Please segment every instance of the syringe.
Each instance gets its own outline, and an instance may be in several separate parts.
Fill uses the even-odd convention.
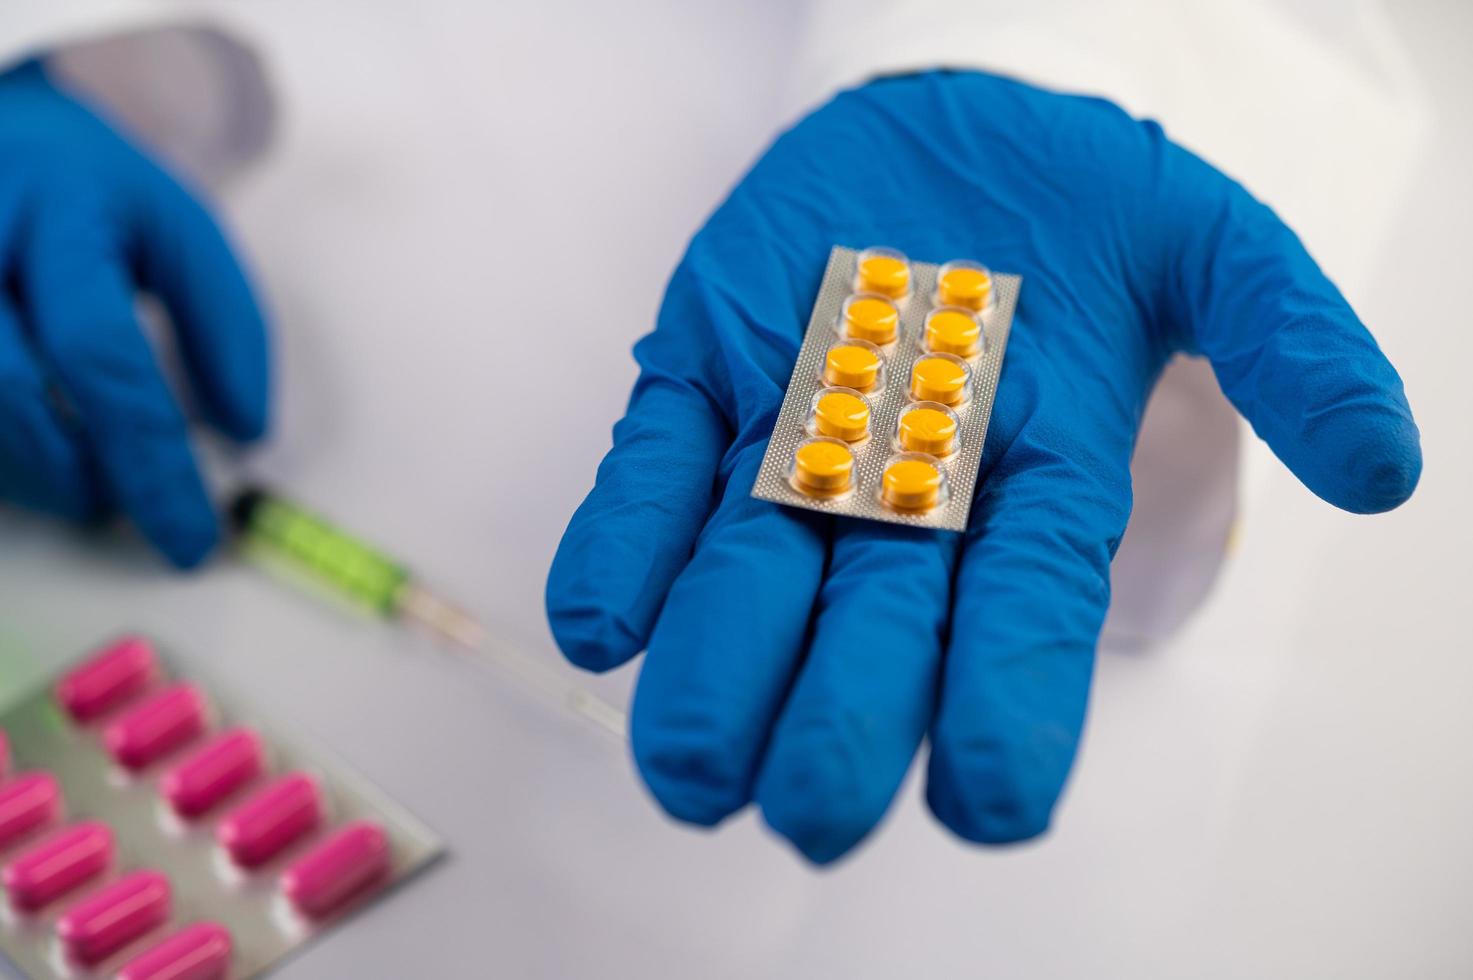
[[[237,493],[229,510],[238,541],[248,554],[282,562],[379,616],[418,623],[460,651],[473,653],[504,668],[533,689],[618,738],[626,737],[626,713],[515,649],[496,642],[482,624],[462,608],[431,592],[412,576],[407,566],[313,513],[267,490],[250,486]]]

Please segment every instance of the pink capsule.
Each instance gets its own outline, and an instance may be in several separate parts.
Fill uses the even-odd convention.
[[[57,935],[72,958],[84,964],[95,964],[166,921],[170,915],[171,891],[169,880],[157,871],[136,871],[121,878],[73,906],[57,921]]]
[[[103,872],[111,863],[114,851],[113,834],[109,827],[97,821],[87,821],[63,829],[25,852],[5,867],[0,876],[13,904],[23,910],[32,911],[38,909]]]
[[[226,849],[237,864],[249,868],[265,863],[293,842],[316,827],[322,816],[321,796],[316,782],[308,775],[299,772],[289,774],[257,793],[226,816],[218,826],[216,836],[218,843]]]
[[[161,778],[160,791],[181,817],[194,817],[207,812],[227,796],[256,777],[264,768],[264,755],[260,738],[252,729],[236,728],[222,734],[174,766]]]
[[[50,823],[57,818],[61,810],[62,796],[60,785],[54,776],[47,772],[22,773],[0,789],[0,848],[8,846],[32,830]]]
[[[76,721],[88,721],[138,695],[152,683],[158,674],[157,658],[150,643],[141,637],[129,636],[117,641],[62,677],[55,686],[55,696]]]
[[[291,865],[282,876],[283,892],[298,911],[307,916],[320,916],[331,911],[362,888],[383,877],[390,868],[391,856],[388,838],[382,827],[370,821],[357,821],[346,826]]]
[[[228,930],[215,922],[200,922],[185,928],[125,964],[117,974],[117,980],[221,980],[229,968],[232,952],[232,939]]]
[[[197,688],[187,683],[178,683],[164,689],[130,710],[107,727],[103,735],[103,742],[110,755],[120,764],[131,769],[140,769],[161,758],[200,734],[206,726],[206,708],[204,698]]]

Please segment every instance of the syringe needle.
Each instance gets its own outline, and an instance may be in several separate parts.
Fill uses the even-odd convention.
[[[497,641],[474,616],[416,582],[404,564],[329,523],[325,519],[263,489],[248,488],[237,495],[230,509],[238,535],[247,552],[276,560],[387,618],[399,618],[419,624],[455,648],[496,663],[539,692],[620,739],[626,736],[625,713],[556,673],[553,669]]]

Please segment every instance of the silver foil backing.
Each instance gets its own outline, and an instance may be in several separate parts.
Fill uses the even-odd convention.
[[[831,254],[785,396],[752,491],[752,497],[821,512],[961,532],[966,526],[979,471],[985,436],[1022,280],[1016,275],[992,272],[992,300],[981,316],[984,336],[983,351],[972,360],[972,393],[965,404],[952,407],[959,421],[957,449],[940,461],[950,490],[942,504],[924,513],[896,511],[882,501],[880,493],[884,466],[900,449],[893,439],[901,412],[914,402],[908,387],[913,363],[925,354],[922,345],[924,320],[938,305],[934,302],[939,264],[911,261],[911,293],[898,304],[901,319],[898,336],[884,357],[885,386],[881,392],[867,395],[872,407],[870,438],[851,447],[856,459],[853,491],[839,497],[821,498],[802,493],[788,480],[795,449],[812,435],[807,428],[813,396],[826,386],[820,376],[827,351],[840,337],[837,326],[844,300],[853,294],[858,250],[836,245]]]

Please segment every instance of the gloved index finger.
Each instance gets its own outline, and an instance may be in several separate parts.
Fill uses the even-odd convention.
[[[683,338],[664,324],[635,348],[643,369],[624,418],[614,427],[612,447],[600,465],[595,485],[569,522],[550,569],[546,590],[546,604],[552,631],[564,655],[581,667],[601,671],[625,662],[644,649],[669,589],[689,559],[694,543],[713,507],[718,466],[732,438],[725,421],[693,378],[681,376]],[[662,318],[701,314],[684,304],[667,302]]]
[[[186,422],[171,394],[133,312],[134,290],[108,226],[69,200],[50,201],[48,210],[34,219],[20,256],[21,291],[26,316],[41,354],[78,413],[110,495],[132,519],[144,536],[179,567],[194,567],[210,552],[218,537],[217,522],[188,442]]]
[[[265,321],[241,264],[215,220],[198,201],[161,172],[148,167],[137,180],[129,247],[136,255],[140,286],[157,294],[170,313],[193,390],[206,419],[232,439],[248,441],[261,437],[268,427],[270,384],[269,344]]]

